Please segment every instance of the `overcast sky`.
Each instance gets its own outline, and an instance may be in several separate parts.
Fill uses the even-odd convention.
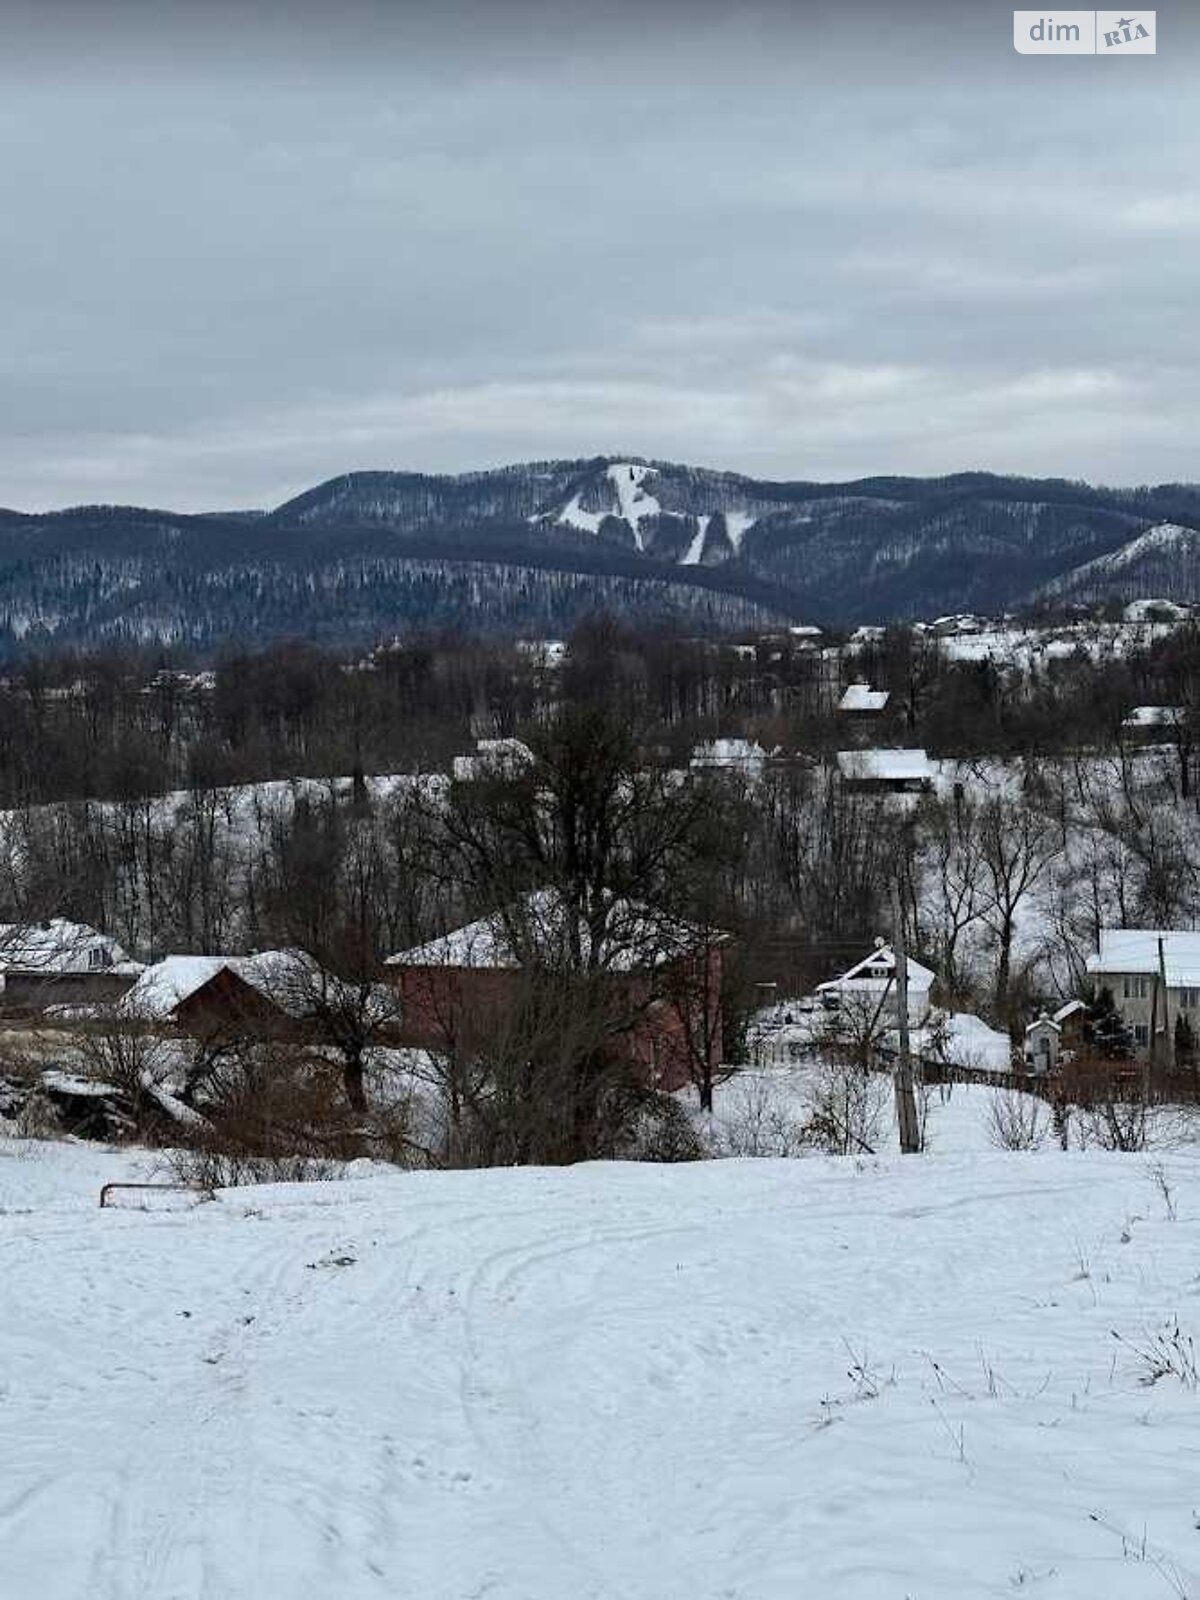
[[[1158,9],[1159,55],[1134,59],[1034,58],[1012,52],[1012,10],[976,0],[887,6],[644,0],[399,4],[170,4],[0,0],[0,505],[34,509],[98,500],[210,509],[272,504],[333,473],[359,468],[454,470],[534,457],[630,452],[795,479],[983,468],[1127,483],[1200,478],[1200,41],[1185,8]]]

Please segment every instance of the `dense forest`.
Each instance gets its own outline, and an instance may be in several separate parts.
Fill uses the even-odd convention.
[[[452,477],[364,471],[333,479],[269,512],[192,515],[124,507],[88,507],[36,515],[0,510],[0,657],[106,644],[178,646],[208,657],[231,645],[256,645],[300,635],[333,645],[366,645],[384,633],[465,627],[494,634],[564,632],[599,609],[648,627],[674,623],[706,636],[813,619],[828,625],[908,619],[967,609],[1015,608],[1043,601],[1152,597],[1200,600],[1200,493],[1187,484],[1132,490],[974,473],[939,479],[876,478],[841,484],[778,483],[672,464],[600,460],[544,462]]]

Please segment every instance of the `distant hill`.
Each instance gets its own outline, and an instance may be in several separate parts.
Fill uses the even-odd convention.
[[[392,472],[353,472],[319,485],[271,511],[187,515],[127,507],[86,507],[39,515],[0,510],[0,652],[52,641],[79,644],[117,638],[208,646],[296,634],[353,642],[416,626],[464,626],[555,633],[600,607],[640,620],[674,619],[699,632],[767,626],[789,620],[858,623],[965,610],[997,611],[1044,598],[1200,598],[1200,487],[1189,484],[1122,490],[970,472],[937,479],[882,477],[843,483],[783,482],[636,458],[537,462],[453,476]]]
[[[1070,571],[1046,586],[1046,596],[1083,601],[1101,600],[1116,595],[1129,600],[1163,597],[1183,602],[1200,602],[1200,530],[1165,521],[1154,525],[1122,545]]]

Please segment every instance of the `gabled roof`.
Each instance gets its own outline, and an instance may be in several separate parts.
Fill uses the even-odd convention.
[[[862,683],[854,683],[846,688],[838,703],[838,710],[845,712],[883,712],[890,698],[889,691],[872,689],[869,685]]]
[[[818,992],[840,990],[844,985],[863,992],[881,992],[894,980],[897,964],[893,946],[883,943],[838,978],[817,985]],[[929,992],[935,979],[935,973],[909,956],[907,963],[909,993]]]
[[[1078,1012],[1085,1012],[1089,1009],[1085,1003],[1078,999],[1073,999],[1065,1004],[1053,1013],[1052,1020],[1059,1024]]]
[[[222,955],[171,955],[146,968],[120,1002],[120,1012],[145,1021],[168,1021],[183,1004],[225,970],[289,1014],[301,1014],[304,1009],[299,1000],[301,986],[295,981],[302,972],[319,970],[311,958],[298,951],[270,951],[248,956]]]
[[[36,972],[59,976],[100,971],[140,972],[140,965],[131,961],[116,940],[87,925],[59,917],[32,924],[0,924],[0,970]]]
[[[634,971],[661,966],[698,947],[706,937],[702,931],[639,902],[612,896],[604,906],[597,942],[600,947],[593,952],[593,930],[584,918],[579,916],[556,888],[540,889],[467,925],[409,951],[398,952],[386,959],[389,966],[516,970],[534,960],[543,964],[569,963],[570,954],[576,945],[583,961],[610,971]]]
[[[121,1012],[144,1021],[167,1021],[178,1007],[223,970],[237,971],[239,957],[196,955],[176,955],[167,957],[147,967],[119,1004]]]
[[[1056,1033],[1061,1033],[1061,1026],[1056,1017],[1052,1017],[1043,1012],[1031,1023],[1024,1030],[1026,1036],[1039,1029],[1050,1028]]]
[[[1168,987],[1200,987],[1200,931],[1101,929],[1099,952],[1088,959],[1087,971],[1098,974],[1138,974],[1153,975],[1159,971],[1159,941],[1162,941],[1163,964]]]

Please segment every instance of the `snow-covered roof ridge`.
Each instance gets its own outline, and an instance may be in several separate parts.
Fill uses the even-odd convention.
[[[881,748],[837,752],[838,768],[843,776],[860,780],[899,781],[923,780],[932,782],[938,776],[938,768],[923,748]]]
[[[518,970],[530,957],[550,958],[577,942],[585,961],[592,956],[592,929],[582,917],[572,929],[576,913],[560,890],[552,887],[537,890],[474,921],[415,948],[388,956],[386,966]],[[644,903],[614,895],[604,905],[598,962],[612,971],[628,971],[663,965],[693,949],[704,936],[701,931]]]
[[[881,943],[871,952],[838,977],[817,985],[817,992],[830,992],[850,983],[857,989],[884,988],[895,979],[897,964],[894,948],[891,944]],[[936,974],[909,955],[907,959],[908,985],[910,992],[928,992],[936,980]]]
[[[758,741],[729,737],[718,737],[696,745],[693,749],[689,764],[692,769],[700,770],[708,768],[730,768],[759,773],[771,754]]]
[[[1200,988],[1200,930],[1101,928],[1099,950],[1087,959],[1087,972],[1099,975],[1154,975],[1164,968],[1168,987]]]
[[[195,955],[170,955],[148,966],[122,999],[118,1008],[122,1014],[145,1021],[166,1021],[179,1005],[226,967],[235,967],[238,958],[229,956]]]
[[[132,961],[116,939],[87,924],[55,916],[40,922],[25,924],[0,924],[0,970],[29,970],[59,975],[107,970],[116,970],[127,974],[140,971],[140,964]]]
[[[142,1021],[169,1021],[177,1008],[224,970],[228,970],[285,1011],[298,1011],[301,982],[321,973],[316,961],[301,950],[274,950],[245,955],[217,954],[172,954],[146,968],[120,1002],[119,1012]]]
[[[1127,728],[1164,727],[1178,727],[1184,722],[1186,715],[1184,708],[1176,706],[1154,705],[1140,705],[1132,708],[1128,715],[1123,719],[1122,726]]]
[[[1087,1011],[1088,1007],[1082,1000],[1072,999],[1053,1012],[1052,1019],[1055,1023],[1060,1025],[1068,1018],[1078,1012]]]

